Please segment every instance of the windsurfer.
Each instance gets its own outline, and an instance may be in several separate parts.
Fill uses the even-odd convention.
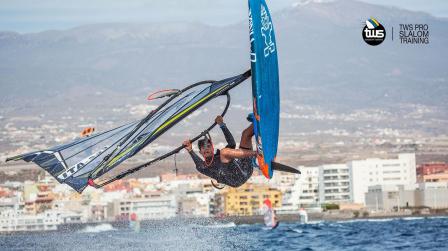
[[[202,139],[198,141],[198,147],[205,160],[203,160],[193,151],[191,141],[187,140],[183,143],[196,165],[196,169],[201,173],[209,177],[214,179],[218,182],[233,187],[238,187],[244,184],[251,176],[253,172],[253,166],[252,161],[253,157],[257,156],[257,152],[252,149],[252,138],[254,134],[253,126],[252,124],[242,132],[242,136],[240,142],[239,149],[236,149],[236,143],[231,133],[224,122],[222,116],[217,116],[215,120],[222,130],[227,142],[227,146],[214,152],[213,145],[210,138]]]

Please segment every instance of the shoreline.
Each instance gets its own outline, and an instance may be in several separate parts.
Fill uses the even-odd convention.
[[[198,226],[214,226],[222,224],[248,225],[259,224],[264,224],[263,217],[262,215],[257,215],[253,216],[230,216],[223,218],[209,217],[211,218],[201,218],[197,217],[193,218],[178,217],[169,219],[145,220],[140,222],[141,226],[150,227],[162,227],[168,225],[172,226],[193,224]],[[311,224],[319,222],[335,222],[373,220],[378,220],[416,218],[448,217],[448,212],[443,213],[421,214],[391,214],[378,216],[360,217],[345,217],[349,214],[344,214],[312,213],[308,214],[308,223]],[[31,234],[35,234],[57,232],[65,232],[82,231],[89,227],[95,227],[107,224],[113,226],[113,229],[129,229],[129,221],[102,221],[99,222],[71,223],[58,225],[57,230],[42,231],[28,231],[6,232],[0,232],[0,235]],[[299,214],[280,214],[276,216],[281,223],[299,223]]]
[[[448,217],[448,212],[441,213],[423,214],[401,213],[393,213],[378,215],[370,215],[364,218],[361,214],[358,218],[354,216],[353,212],[349,211],[344,213],[308,213],[308,222],[325,221],[331,222],[336,221],[368,220],[371,219],[377,220],[384,219],[416,218],[437,217]],[[262,214],[256,216],[229,216],[222,220],[223,223],[233,222],[237,225],[246,224],[251,224],[264,223]],[[278,220],[281,222],[293,223],[294,222],[299,222],[299,214],[277,214]]]

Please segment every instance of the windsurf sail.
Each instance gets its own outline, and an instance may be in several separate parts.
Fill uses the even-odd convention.
[[[153,141],[184,118],[216,97],[226,95],[228,101],[223,116],[227,110],[230,100],[227,92],[251,76],[251,71],[219,81],[203,81],[192,85],[171,94],[169,98],[140,121],[133,122],[102,133],[93,134],[88,137],[82,138],[69,143],[43,150],[8,158],[7,161],[16,160],[22,160],[35,163],[45,170],[58,180],[58,182],[67,184],[80,193],[90,184],[98,188],[102,186],[136,171],[181,150],[183,146],[153,160],[126,171],[98,185],[93,181],[115,168],[122,162],[136,154]],[[206,130],[212,130],[214,124]],[[191,140],[197,140],[200,136]]]
[[[264,222],[266,227],[275,228],[278,226],[278,223],[276,215],[271,202],[268,198],[264,201],[263,208]]]

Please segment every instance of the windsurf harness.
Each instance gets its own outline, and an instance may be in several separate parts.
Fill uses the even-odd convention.
[[[183,145],[166,154],[148,162],[126,171],[109,180],[98,185],[92,182],[111,170],[127,159],[133,156],[153,141],[184,118],[208,102],[217,97],[223,95],[227,95],[227,105],[222,115],[226,112],[230,101],[230,97],[227,92],[251,76],[251,71],[239,75],[219,81],[203,81],[189,86],[173,95],[157,108],[140,121],[132,122],[104,132],[90,135],[89,137],[78,139],[72,142],[43,150],[8,158],[7,161],[16,160],[22,160],[35,163],[56,178],[58,182],[67,184],[80,193],[90,184],[99,187],[121,178],[153,163],[181,151]],[[191,140],[194,141],[201,137],[207,130],[211,130],[216,124],[215,123],[200,135]]]

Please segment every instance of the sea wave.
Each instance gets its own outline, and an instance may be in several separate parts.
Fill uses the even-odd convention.
[[[207,227],[214,228],[231,228],[236,227],[236,224],[233,222],[228,222],[230,223],[219,224],[207,226]]]
[[[110,224],[102,224],[98,225],[92,226],[87,226],[83,229],[78,232],[85,233],[97,233],[109,231],[112,231],[117,230]]]
[[[431,217],[427,217],[427,219],[448,219],[448,216],[429,216]]]
[[[304,231],[300,229],[293,228],[293,229],[290,230],[297,233],[303,233]]]
[[[393,221],[398,219],[400,218],[380,218],[376,219],[366,219],[366,221],[371,222],[388,222]]]
[[[426,218],[424,217],[405,217],[400,219],[404,220],[423,220]]]
[[[297,223],[300,224],[306,224],[310,225],[317,224],[321,224],[325,222],[326,221],[320,220],[316,220],[312,221],[308,221],[307,223]]]
[[[346,220],[336,221],[336,223],[344,224],[345,223],[365,222],[387,222],[400,220],[411,221],[428,219],[447,218],[448,218],[447,216],[442,216],[424,217],[421,216],[417,217],[400,217],[384,218],[364,219],[358,219]]]
[[[111,225],[105,224],[85,227],[83,231],[67,234],[63,232],[46,232],[35,234],[0,235],[1,250],[14,250],[19,249],[36,250],[36,243],[39,243],[38,249],[49,250],[117,250],[125,248],[131,250],[208,250],[213,249],[222,250],[325,250],[418,250],[445,251],[448,240],[448,217],[426,218],[422,220],[412,217],[405,221],[400,218],[378,219],[355,219],[357,223],[347,224],[340,224],[334,221],[326,221],[316,224],[281,223],[280,227],[272,231],[264,231],[264,225],[260,223],[241,227],[232,222],[228,223],[210,222],[201,226],[181,223],[176,225],[166,221],[166,225],[143,225],[141,234],[133,234],[129,229],[123,228],[114,229]],[[65,241],[60,241],[61,237]]]
[[[381,218],[377,219],[358,219],[346,220],[336,221],[336,223],[343,224],[353,223],[360,222],[386,222],[393,221],[398,219],[400,218]]]

